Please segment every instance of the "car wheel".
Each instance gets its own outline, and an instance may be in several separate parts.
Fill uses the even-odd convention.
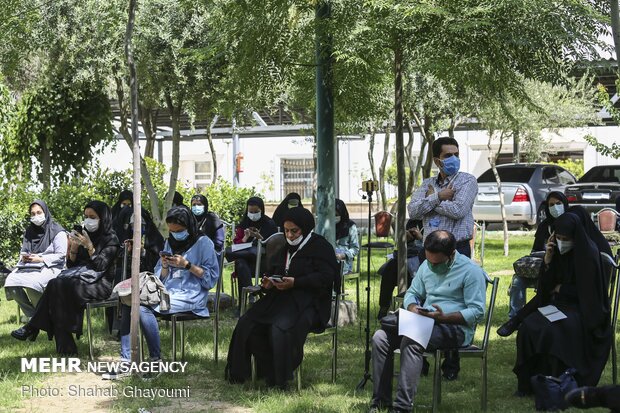
[[[546,219],[546,214],[545,209],[543,204],[541,204],[538,209],[536,217],[536,226],[537,226],[543,221]]]

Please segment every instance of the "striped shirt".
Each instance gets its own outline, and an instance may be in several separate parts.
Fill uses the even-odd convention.
[[[410,219],[422,219],[424,229],[424,237],[436,230],[445,230],[451,232],[458,242],[468,240],[473,237],[474,220],[472,211],[474,202],[478,192],[477,180],[473,175],[463,172],[459,172],[452,179],[448,178],[440,182],[440,175],[425,179],[417,190],[413,194],[408,209]],[[441,201],[438,197],[438,192],[447,187],[452,182],[455,192],[453,199]],[[434,193],[426,196],[429,186],[433,187]]]

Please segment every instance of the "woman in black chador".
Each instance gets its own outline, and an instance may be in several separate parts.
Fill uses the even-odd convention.
[[[258,377],[264,377],[269,386],[286,387],[287,381],[293,379],[293,372],[300,364],[303,358],[303,346],[309,332],[322,332],[330,319],[332,290],[339,291],[340,275],[333,247],[321,236],[313,233],[314,219],[311,213],[303,208],[292,208],[285,215],[283,223],[287,243],[269,265],[268,276],[281,275],[281,281],[276,281],[264,276],[262,280],[262,289],[266,294],[240,318],[232,336],[225,373],[228,380],[232,383],[241,383],[250,378],[251,374],[250,356],[254,354],[257,364]]]
[[[108,298],[112,291],[116,260],[120,246],[119,241],[112,227],[112,216],[108,205],[100,201],[91,201],[85,206],[83,230],[80,234],[75,230],[69,235],[69,251],[67,261],[68,270],[63,271],[57,278],[50,280],[29,323],[10,334],[21,341],[27,339],[34,340],[40,329],[47,331],[49,339],[55,338],[57,354],[77,355],[77,347],[72,335],[74,333],[79,337],[82,333],[84,304],[88,301],[94,301]],[[74,267],[79,270],[73,273],[69,270]]]
[[[580,386],[593,386],[597,384],[607,361],[611,344],[610,305],[608,297],[609,274],[605,273],[597,245],[587,234],[579,217],[568,211],[555,220],[555,232],[548,242],[536,296],[521,309],[513,319],[519,325],[517,339],[517,360],[513,370],[518,379],[518,396],[532,393],[530,378],[538,373],[557,376],[570,366],[577,369],[576,379]],[[552,304],[566,315],[567,319],[551,322],[536,309]]]

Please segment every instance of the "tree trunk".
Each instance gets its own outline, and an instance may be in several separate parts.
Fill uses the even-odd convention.
[[[154,159],[154,151],[156,139],[157,125],[157,120],[158,110],[153,108],[141,105],[139,108],[139,110],[141,121],[143,127],[146,140],[144,157]]]
[[[434,141],[434,136],[432,124],[433,122],[430,116],[425,115],[424,118],[423,128],[425,131],[424,135],[428,146],[427,151],[425,162],[423,168],[423,178],[425,179],[430,177],[433,163],[433,159],[432,144]]]
[[[381,165],[379,171],[379,187],[381,206],[381,210],[386,211],[387,209],[387,200],[385,188],[385,170],[388,158],[389,158],[389,149],[391,129],[391,126],[388,120],[388,124],[385,129],[384,151],[382,160]]]
[[[318,197],[317,190],[318,183],[317,160],[317,149],[316,134],[315,136],[315,141],[313,147],[313,173],[312,178],[313,182],[312,189],[312,199],[311,212],[316,216],[317,208],[317,195]],[[283,194],[283,197],[287,195]]]
[[[493,135],[493,131],[489,131],[489,138],[487,146],[489,150],[489,154],[488,159],[495,177],[497,185],[497,189],[499,197],[501,214],[503,226],[504,248],[504,256],[508,256],[509,252],[509,238],[507,222],[504,199],[502,191],[502,185],[500,177],[497,171],[496,164],[498,158],[503,144],[504,136],[503,131],[500,135],[500,145],[496,155],[494,155],[491,146],[492,139]]]
[[[165,97],[166,102],[170,115],[172,130],[172,161],[168,192],[165,198],[164,205],[164,209],[161,214],[165,216],[168,210],[171,208],[178,181],[180,150],[180,141],[181,137],[180,132],[180,118],[183,102],[183,97],[179,97],[177,104],[175,105],[172,97],[169,92],[166,92]],[[160,227],[161,230],[165,230],[163,222]]]
[[[611,0],[610,4],[611,20],[611,24],[612,34],[616,56],[615,58],[616,60],[620,59],[620,15],[619,4],[618,0]]]
[[[43,144],[41,150],[41,172],[39,176],[40,181],[43,186],[43,191],[47,193],[51,190],[51,152],[47,144],[47,137]]]
[[[217,164],[217,158],[213,142],[211,130],[211,125],[207,130],[207,137],[210,149],[212,160],[212,183],[214,184],[217,180],[218,167]]]
[[[407,144],[404,149],[405,162],[409,170],[407,177],[407,185],[405,193],[405,199],[408,200],[411,196],[415,188],[415,185],[417,181],[416,168],[418,168],[418,173],[420,162],[418,158],[417,166],[415,166],[412,157],[412,151],[414,136],[413,128],[409,119],[405,116],[404,120],[404,124],[407,129],[409,137]],[[399,203],[395,203],[390,206],[390,213],[395,214]],[[394,221],[393,228],[395,230],[396,223]],[[425,144],[423,142],[423,149]]]
[[[513,163],[519,163],[520,161],[520,139],[519,132],[520,131],[516,130],[513,135]]]
[[[377,176],[377,174],[375,168],[374,156],[375,136],[375,132],[376,134],[374,127],[370,127],[370,134],[368,152],[368,157],[370,168],[371,173],[371,177],[373,181],[378,181]]]
[[[140,311],[140,297],[139,282],[141,247],[141,202],[141,188],[140,175],[141,159],[139,143],[138,118],[138,91],[135,62],[133,58],[132,39],[136,5],[137,0],[130,0],[128,21],[126,30],[125,43],[125,50],[128,67],[129,65],[131,117],[133,148],[133,190],[134,194],[133,201],[134,214],[131,271],[132,297],[130,330],[131,350],[131,360],[137,364],[140,360],[138,334],[139,329]]]
[[[395,96],[395,128],[398,192],[397,203],[398,205],[396,219],[397,223],[395,236],[398,252],[397,257],[398,279],[398,290],[401,294],[406,291],[408,278],[407,265],[406,242],[405,222],[406,214],[406,197],[401,195],[405,193],[406,187],[403,127],[402,76],[402,65],[403,57],[401,47],[396,47],[394,55],[394,70],[395,80],[394,84]]]
[[[129,146],[133,151],[133,139],[128,130],[128,124],[129,110],[127,107],[123,85],[123,77],[119,72],[120,68],[116,67],[114,69],[115,74],[114,77],[116,85],[116,91],[119,108],[121,125],[119,129],[119,132]],[[160,210],[159,200],[147,167],[145,160],[141,157],[140,162],[141,166],[140,170],[142,179],[144,182],[151,205],[151,214],[154,222],[157,227],[161,227],[163,219]]]

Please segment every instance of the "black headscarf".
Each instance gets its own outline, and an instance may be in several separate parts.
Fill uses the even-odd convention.
[[[283,220],[283,224],[288,221],[292,222],[301,229],[302,235],[302,244],[308,235],[309,236],[315,226],[315,222],[314,217],[311,212],[306,209],[302,207],[296,207],[288,210],[284,215]],[[299,245],[293,246],[287,244],[290,252],[296,251],[301,243]]]
[[[184,206],[184,197],[177,191],[175,191],[173,198],[173,206]]]
[[[335,198],[335,208],[337,213],[340,217],[340,222],[336,224],[336,240],[349,236],[349,230],[355,223],[350,219],[348,211],[345,204],[342,200]]]
[[[143,234],[144,238],[144,245],[145,249],[155,251],[157,254],[163,247],[164,239],[154,223],[150,214],[144,207],[141,210]],[[127,207],[122,209],[119,215],[115,221],[115,231],[119,239],[122,240],[132,239],[133,235],[133,207]]]
[[[215,238],[217,230],[222,227],[222,223],[218,216],[214,213],[209,211],[209,206],[208,199],[204,195],[200,194],[195,194],[191,199],[191,201],[197,200],[204,206],[204,210],[203,214],[199,216],[194,214],[197,224],[198,231],[201,235],[205,235],[215,242]]]
[[[181,254],[188,250],[197,240],[200,236],[197,229],[197,224],[193,214],[186,206],[183,205],[177,206],[170,209],[166,217],[166,222],[178,224],[184,226],[187,230],[189,234],[188,239],[181,241],[177,241],[170,233],[168,237],[168,242],[173,253],[176,254]]]
[[[567,212],[569,205],[568,199],[566,197],[562,192],[556,191],[551,191],[547,196],[544,203],[544,208],[546,216],[545,222],[546,220],[550,226],[554,222],[556,218],[551,215],[548,202],[551,197],[555,198],[561,201],[564,207],[564,212]]]
[[[123,190],[119,195],[116,203],[113,205],[111,213],[112,213],[112,218],[115,219],[119,214],[122,209],[121,204],[124,201],[128,200],[132,202],[133,205],[133,192],[128,190]]]
[[[613,258],[613,255],[609,243],[593,222],[589,213],[582,206],[576,205],[569,208],[567,212],[569,212],[577,216],[580,220],[584,228],[586,233],[591,240],[595,243],[599,251],[606,253]]]
[[[289,201],[294,199],[298,200],[298,207],[303,207],[300,195],[297,193],[293,192],[288,194],[278,206],[274,212],[273,217],[273,221],[281,230],[283,225],[283,218],[286,212],[289,208]]]
[[[560,200],[564,206],[564,213],[567,212],[569,204],[567,198],[563,193],[556,191],[551,191],[543,202],[543,207],[545,212],[546,218],[539,224],[535,234],[535,239],[532,248],[532,252],[544,251],[547,239],[553,231],[553,224],[556,219],[550,213],[548,201],[552,197]]]
[[[262,237],[265,239],[277,231],[276,225],[272,219],[265,214],[265,209],[263,200],[259,197],[252,197],[248,199],[244,213],[244,215],[239,225],[240,228],[245,229],[252,227],[254,227],[258,229]],[[249,219],[248,214],[248,207],[252,205],[258,206],[261,211],[261,218],[255,222]]]
[[[57,234],[65,230],[62,227],[54,221],[50,212],[45,202],[41,200],[34,200],[29,207],[29,211],[35,203],[41,207],[45,215],[46,219],[42,226],[37,226],[31,222],[26,229],[23,240],[22,250],[30,253],[37,254],[44,252],[52,243]]]
[[[101,250],[109,245],[121,245],[112,226],[112,215],[109,207],[105,202],[93,200],[89,202],[84,209],[90,208],[94,210],[99,218],[99,228],[94,232],[86,231],[95,248],[96,253],[99,253]]]

